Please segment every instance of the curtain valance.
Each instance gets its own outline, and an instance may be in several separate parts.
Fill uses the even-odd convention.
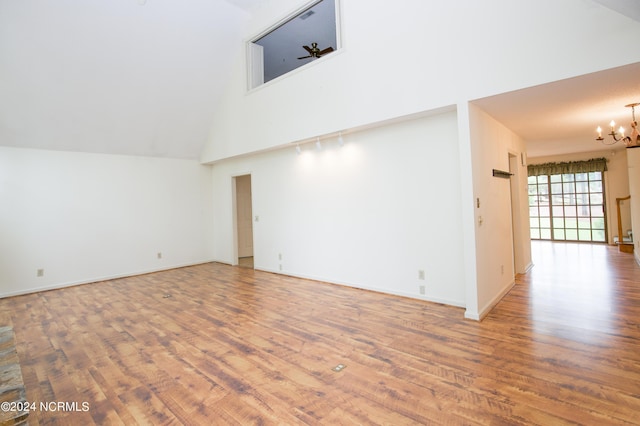
[[[554,163],[554,162],[538,164],[532,164],[528,165],[528,176],[551,175],[573,173],[603,172],[607,170],[606,162],[607,162],[606,158],[596,158],[583,161],[562,162]]]

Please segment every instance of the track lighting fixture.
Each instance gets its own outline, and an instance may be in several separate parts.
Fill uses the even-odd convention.
[[[304,145],[309,144],[312,142],[310,141],[304,141],[302,142],[297,142],[296,145],[296,152],[299,156],[302,152],[302,150],[301,143],[304,147]],[[322,151],[323,147],[319,135],[315,140],[315,149],[318,151]],[[342,147],[346,144],[342,136],[342,132],[340,132],[339,131],[337,140],[338,146]]]

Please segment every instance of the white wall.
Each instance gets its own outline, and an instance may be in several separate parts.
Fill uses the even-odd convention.
[[[343,48],[290,74],[247,93],[245,59],[236,62],[234,77],[229,82],[223,104],[214,115],[209,139],[201,157],[204,162],[214,162],[271,149],[293,142],[313,140],[317,136],[330,135],[456,105],[458,112],[458,157],[455,163],[457,186],[440,179],[444,191],[456,192],[462,209],[460,227],[462,231],[457,262],[452,270],[458,267],[467,318],[481,318],[513,284],[513,273],[525,271],[531,264],[526,200],[520,200],[515,217],[519,225],[514,236],[506,235],[511,218],[508,181],[499,181],[491,176],[491,168],[509,170],[509,153],[517,155],[525,151],[523,141],[503,126],[468,105],[472,100],[640,61],[640,50],[631,52],[622,40],[639,39],[640,23],[589,0],[566,0],[562,1],[460,0],[453,2],[409,0],[399,2],[346,0],[341,2]],[[273,0],[253,17],[246,34],[247,40],[307,2],[303,0]],[[327,257],[323,250],[315,257],[303,250],[301,262],[310,265]],[[518,170],[520,198],[526,195],[526,170]],[[357,282],[375,282],[375,278],[360,274]],[[479,196],[483,205],[481,213],[473,206]],[[476,220],[480,213],[485,223],[479,229]],[[272,173],[282,173],[275,162],[271,168]],[[409,159],[395,158],[401,164]],[[393,205],[392,195],[387,202]]]
[[[281,150],[218,162],[213,167],[214,197],[216,201],[214,213],[214,256],[217,260],[233,264],[232,176],[252,174],[253,213],[259,220],[254,223],[254,262],[257,269],[319,279],[336,283],[465,306],[464,270],[459,267],[462,236],[459,155],[457,136],[457,118],[454,111],[439,115],[414,119],[343,135],[346,145],[340,148],[335,137],[322,141],[324,148],[318,152],[313,143],[302,146],[303,153],[297,156],[294,144]],[[425,281],[418,279],[418,270],[425,270]],[[425,295],[419,293],[420,285],[425,285]]]
[[[211,169],[193,160],[181,160],[50,151],[0,147],[0,297],[62,286],[204,262],[211,260]],[[37,277],[37,269],[44,269],[44,276]],[[157,252],[162,252],[162,259],[157,258]]]
[[[640,148],[626,149],[627,153],[629,181],[629,187],[631,198],[631,219],[633,232],[633,236],[635,245],[634,250],[634,255],[638,264],[640,264],[640,191]]]
[[[477,311],[472,310],[470,303],[465,316],[474,319],[481,319],[513,285],[516,273],[524,273],[531,265],[531,260],[528,215],[527,180],[526,166],[521,162],[521,154],[527,151],[524,141],[517,135],[476,106],[472,104],[469,107],[469,123],[473,164],[473,178],[477,288]],[[492,176],[493,169],[514,173],[510,180]],[[509,155],[515,155],[517,162],[514,169],[510,170]],[[515,196],[520,197],[512,203],[510,181],[515,185]]]
[[[205,163],[314,137],[480,98],[640,61],[640,49],[630,49],[627,41],[640,39],[640,24],[590,0],[546,0],[532,1],[488,0],[480,2],[474,0],[440,1],[406,0],[391,2],[384,0],[345,0],[341,2],[343,49],[247,94],[246,58],[237,61],[222,105],[214,115],[209,141],[201,157]],[[307,1],[301,0],[275,0],[257,10],[246,32],[247,40]]]

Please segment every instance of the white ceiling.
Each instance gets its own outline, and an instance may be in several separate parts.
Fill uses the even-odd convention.
[[[637,21],[640,21],[640,1],[636,0],[594,0],[604,6],[616,11]]]
[[[245,51],[237,48],[246,36],[243,29],[254,9],[267,7],[268,0],[192,0],[188,2],[168,0],[81,0],[0,0],[0,145],[103,153],[188,158],[198,158],[207,137],[212,117],[228,81],[233,60]],[[479,106],[527,140],[529,156],[610,148],[594,142],[596,125],[605,127],[611,119],[628,126],[630,111],[623,105],[640,101],[640,64],[614,69],[474,101]],[[602,4],[640,21],[640,0],[597,0]],[[630,40],[630,49],[636,48],[637,40]]]
[[[191,0],[187,2],[170,0],[55,0],[0,0],[0,144],[6,146],[117,154],[187,158],[198,158],[207,139],[212,117],[230,76],[235,57],[241,54],[242,32],[250,14],[222,0]]]
[[[633,102],[640,102],[640,63],[626,66],[481,99],[473,102],[527,141],[527,150],[530,157],[600,150],[620,149],[625,147],[620,143],[610,147],[594,140],[596,136],[595,128],[599,126],[608,131],[608,124],[612,119],[628,130],[632,111],[624,106]],[[640,108],[636,112],[640,118]]]
[[[225,0],[228,2],[248,12],[250,12],[261,3],[264,3],[264,0]]]

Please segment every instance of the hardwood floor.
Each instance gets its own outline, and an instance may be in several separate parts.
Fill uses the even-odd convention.
[[[238,266],[243,267],[254,269],[254,260],[253,256],[249,256],[251,257],[242,257],[238,259]]]
[[[481,323],[463,319],[463,309],[218,264],[203,265],[0,300],[0,325],[13,325],[28,399],[38,405],[29,416],[30,425],[103,424],[469,424],[610,425],[638,424],[640,409],[640,269],[631,256],[604,245],[533,243],[535,268],[527,275],[519,277],[514,288]],[[347,366],[339,372],[331,370],[339,364]]]

